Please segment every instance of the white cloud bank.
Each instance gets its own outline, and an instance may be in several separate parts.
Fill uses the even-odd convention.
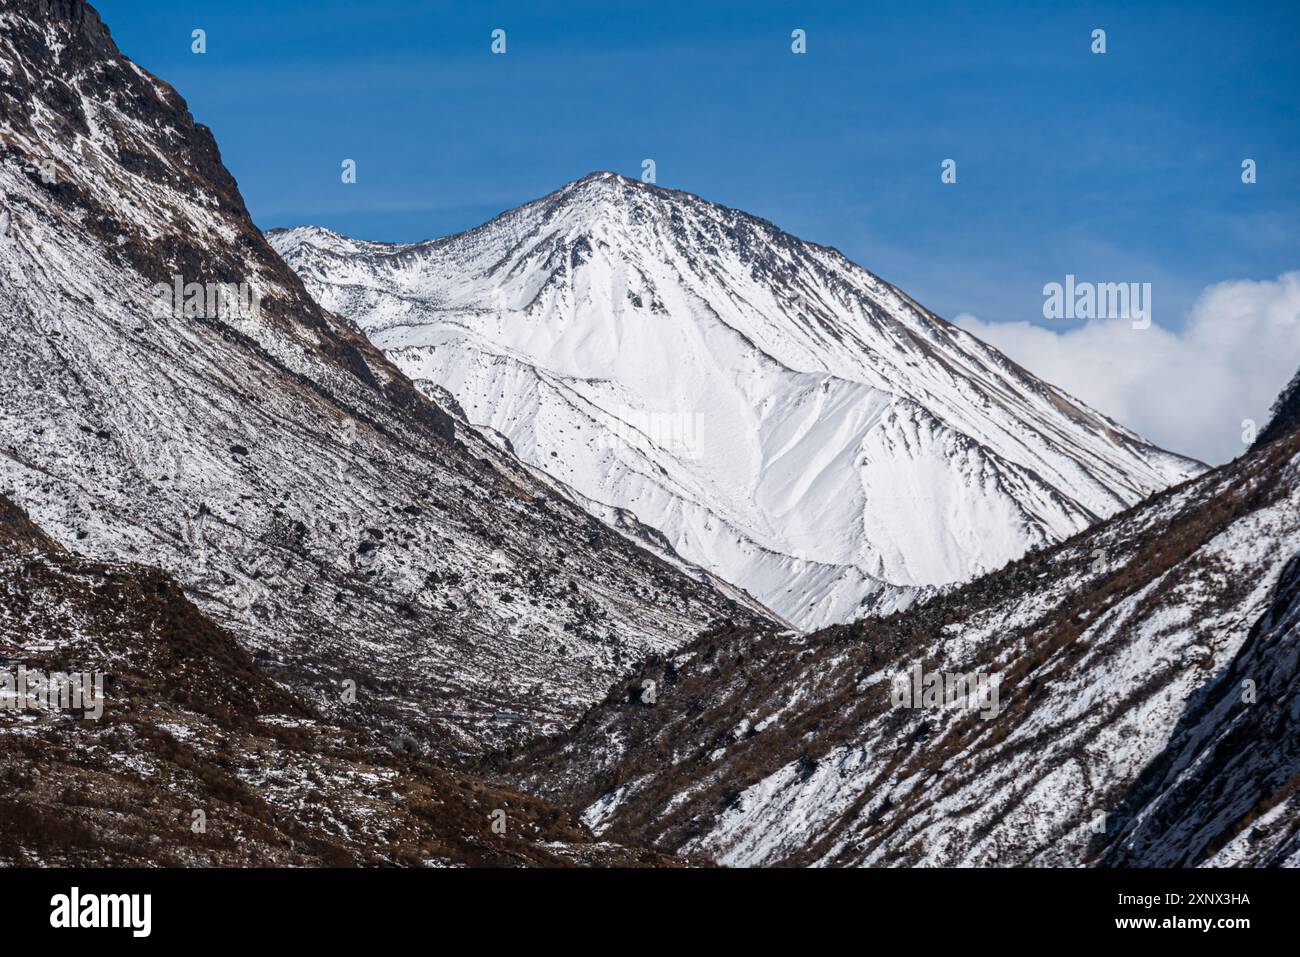
[[[1126,320],[1093,320],[1080,327],[1060,333],[1028,322],[986,322],[968,314],[959,314],[953,322],[997,348],[1041,378],[1056,385],[1158,445],[1217,465],[1244,452],[1242,420],[1253,419],[1262,431],[1274,399],[1300,367],[1300,272],[1288,272],[1271,281],[1233,280],[1206,287],[1200,295],[1183,330],[1175,333],[1156,324],[1137,330]]]

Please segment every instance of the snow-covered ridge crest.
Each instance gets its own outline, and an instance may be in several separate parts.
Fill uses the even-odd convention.
[[[1066,537],[1203,469],[1192,461],[1163,451],[1042,381],[830,248],[799,240],[765,220],[691,196],[600,171],[459,235],[409,246],[361,242],[313,226],[271,233],[271,242],[324,306],[349,317],[418,384],[446,388],[472,421],[505,435],[519,455],[593,500],[628,510],[662,533],[680,554],[741,587],[804,628],[892,609]]]
[[[452,754],[473,753],[581,713],[633,660],[679,646],[716,619],[768,617],[752,598],[687,564],[624,515],[603,524],[556,483],[469,427],[442,396],[430,400],[353,328],[318,306],[257,229],[208,129],[196,122],[179,93],[119,55],[102,23],[83,2],[0,2],[0,382],[0,491],[59,543],[90,560],[145,563],[170,573],[199,608],[300,696],[337,718]],[[350,703],[338,693],[346,681],[358,692]],[[502,722],[492,716],[505,709],[523,720]]]
[[[583,818],[605,838],[642,842],[739,866],[1297,866],[1300,862],[1300,706],[1294,693],[1300,681],[1300,431],[1293,427],[1271,443],[1095,526],[1066,543],[1033,554],[897,616],[825,629],[810,635],[715,628],[661,662],[648,662],[565,734],[500,760],[501,776],[540,796],[583,809]],[[964,700],[899,694],[898,676],[911,672],[913,690],[938,674],[998,692]],[[645,686],[665,688],[653,707],[627,707]]]

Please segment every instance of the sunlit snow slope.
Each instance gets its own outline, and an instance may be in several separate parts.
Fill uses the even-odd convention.
[[[319,308],[257,230],[207,128],[197,123],[179,93],[120,54],[96,11],[81,1],[37,4],[0,0],[0,396],[0,490],[59,542],[94,561],[147,563],[172,574],[203,613],[232,634],[267,670],[324,713],[447,752],[474,751],[552,721],[574,718],[635,660],[685,643],[716,618],[762,616],[748,597],[716,584],[651,541],[648,550],[628,540],[636,526],[624,517],[616,534],[554,485],[490,443],[416,388],[354,329]],[[261,297],[259,309],[244,316],[186,300],[184,313],[159,308],[156,285],[245,283]]]
[[[357,241],[311,226],[270,234],[271,241],[325,307],[348,316],[425,391],[450,390],[471,421],[504,435],[522,459],[547,470],[590,500],[627,509],[662,533],[680,554],[743,588],[795,623],[808,628],[905,605],[919,594],[1001,566],[1036,545],[1054,542],[1201,470],[1198,464],[1156,448],[1043,382],[831,249],[798,240],[766,221],[684,194],[597,172],[462,235],[406,247]]]
[[[1300,426],[1284,414],[1296,396],[1295,386],[1280,402],[1271,435],[1246,455],[1073,537],[902,613],[803,635],[719,628],[616,685],[573,729],[501,762],[499,775],[509,783],[576,809],[601,837],[703,855],[737,866],[1300,866]],[[994,708],[949,696],[946,703],[896,700],[898,681],[919,667],[928,674],[981,676],[999,688]],[[652,681],[653,701],[640,693]]]

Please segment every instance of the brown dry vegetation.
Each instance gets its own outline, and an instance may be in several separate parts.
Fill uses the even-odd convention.
[[[1196,551],[1235,521],[1278,500],[1287,491],[1280,475],[1300,449],[1300,433],[1294,432],[1180,489],[1170,490],[1059,546],[1040,551],[915,609],[799,637],[745,627],[715,628],[668,660],[650,660],[638,674],[616,687],[572,732],[487,763],[492,774],[563,803],[582,808],[620,787],[638,781],[605,836],[675,849],[704,832],[745,789],[796,761],[810,768],[840,743],[855,741],[866,724],[877,722],[875,782],[899,781],[914,775],[941,783],[924,794],[909,796],[908,815],[920,814],[936,800],[1021,753],[1040,754],[1042,769],[1073,758],[1048,736],[1025,737],[1012,749],[1004,742],[1042,702],[1054,680],[1080,669],[1086,656],[1102,661],[1132,639],[1131,629],[1176,598],[1179,590],[1204,586],[1216,596],[1213,611],[1232,609],[1256,583],[1234,580]],[[978,720],[972,711],[947,723],[939,735],[907,710],[890,708],[884,683],[863,695],[861,681],[923,660],[928,671],[943,669],[933,655],[934,639],[946,626],[961,625],[988,611],[1033,596],[1064,572],[1080,570],[1095,546],[1123,556],[1106,574],[1084,577],[1082,586],[1022,628],[992,636],[966,668],[1002,673],[1002,710],[993,720]],[[806,864],[825,855],[844,823],[858,819],[876,792],[869,787],[832,826],[782,862],[789,865]],[[1176,675],[1175,662],[1156,662],[1144,681],[1113,706],[1116,719],[1155,694]],[[1119,602],[1148,589],[1131,619],[1097,639],[1081,640],[1086,624]],[[1110,542],[1110,535],[1141,509],[1159,517],[1139,541]],[[881,840],[900,823],[896,813],[883,813],[866,840]],[[638,690],[647,677],[663,688],[653,708],[639,703]],[[759,735],[751,726],[796,700],[800,703]],[[1207,681],[1222,664],[1208,655],[1200,664]],[[1190,489],[1189,501],[1174,510],[1165,506]],[[1112,807],[1125,797],[1119,792],[1104,796]],[[748,720],[752,729],[738,738],[733,733]],[[715,762],[709,756],[725,746],[725,756]],[[880,751],[879,742],[893,740],[894,748]],[[688,794],[668,813],[670,800]]]
[[[288,690],[262,673],[248,654],[193,606],[168,576],[150,568],[108,566],[79,559],[53,547],[21,511],[0,495],[0,618],[9,639],[0,651],[4,667],[43,671],[104,671],[105,712],[98,722],[67,714],[0,711],[0,865],[161,866],[343,866],[380,864],[458,866],[670,865],[678,863],[657,852],[596,842],[569,811],[407,755],[363,732],[321,721]],[[493,833],[490,816],[505,811],[506,833]],[[193,828],[195,809],[206,814],[205,829]]]

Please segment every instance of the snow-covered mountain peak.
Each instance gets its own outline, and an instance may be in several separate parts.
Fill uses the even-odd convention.
[[[504,436],[524,459],[549,471],[597,506],[625,509],[661,532],[681,554],[750,591],[783,616],[808,628],[902,605],[919,595],[998,567],[1035,546],[1057,541],[1200,470],[1199,464],[1160,450],[1032,375],[829,247],[798,240],[764,219],[676,191],[598,171],[457,236],[411,245],[368,244],[302,228],[275,233],[272,242],[324,306],[348,316],[427,392],[453,394],[471,421]]]
[[[141,561],[170,572],[202,610],[305,697],[384,734],[411,733],[448,752],[468,752],[583,710],[633,659],[680,645],[717,618],[768,617],[751,598],[689,566],[625,513],[605,513],[618,530],[603,525],[574,497],[460,421],[456,405],[432,388],[425,395],[355,330],[320,308],[254,225],[209,129],[197,123],[179,93],[119,54],[95,12],[83,2],[0,3],[0,491],[61,544],[97,561]],[[403,251],[309,228],[294,232],[327,255],[368,249],[383,258]],[[251,288],[257,308],[233,313],[218,300],[226,286]],[[332,689],[344,679],[358,686],[356,708],[347,709]],[[415,694],[401,686],[417,675],[433,678]],[[491,717],[505,706],[524,721],[498,722]]]

